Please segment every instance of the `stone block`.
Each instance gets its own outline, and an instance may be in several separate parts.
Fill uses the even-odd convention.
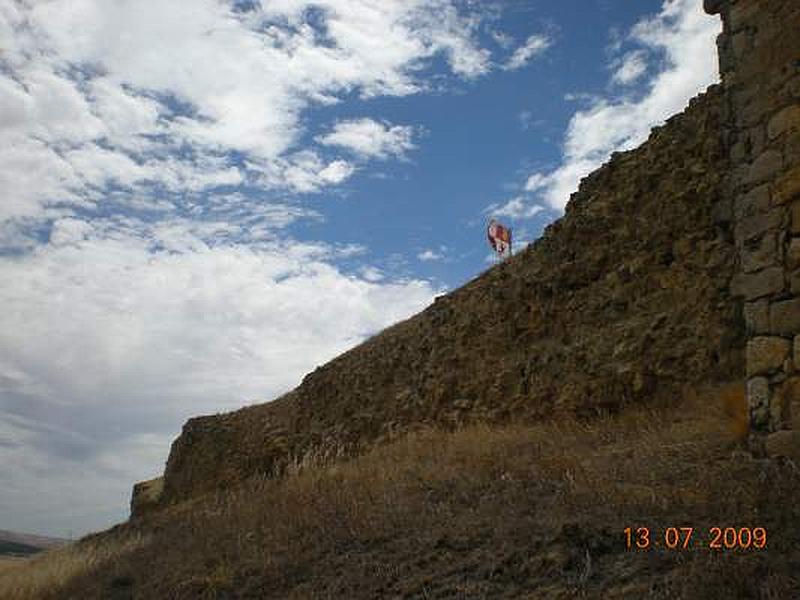
[[[787,167],[791,165],[796,164],[800,161],[800,129],[793,129],[783,137],[782,144],[783,155],[785,158],[785,164]]]
[[[734,189],[749,189],[753,187],[753,185],[744,185],[749,171],[750,165],[746,162],[741,163],[734,163],[727,172],[727,178]]]
[[[800,199],[799,201],[794,202],[791,209],[791,227],[790,229],[793,234],[800,234]]]
[[[755,273],[739,273],[733,277],[731,284],[731,291],[733,295],[742,297],[746,300],[753,300],[781,292],[784,288],[784,279],[783,270],[778,267],[770,267]]]
[[[782,210],[776,208],[767,213],[759,214],[741,219],[737,225],[735,231],[737,242],[741,243],[752,239],[761,235],[770,230],[776,230],[780,228],[782,223],[784,214]]]
[[[770,188],[769,184],[763,184],[737,197],[734,203],[734,215],[738,218],[745,218],[764,213],[768,211],[770,204]]]
[[[773,390],[772,395],[774,401],[774,392],[775,386],[783,383],[787,378],[786,374],[782,369],[772,373],[768,378],[770,385]]]
[[[800,268],[800,238],[792,238],[787,249],[786,260],[787,267],[791,270],[795,270]]]
[[[152,479],[134,484],[131,500],[131,515],[135,517],[140,516],[157,508],[161,499],[163,492],[164,482],[163,477]]]
[[[800,295],[800,269],[790,274],[789,280],[789,284],[790,290],[792,294]]]
[[[793,77],[786,85],[785,87],[787,94],[796,98],[800,98],[800,75]]]
[[[735,87],[734,83],[735,75],[735,66],[736,62],[732,50],[726,42],[727,36],[723,35],[718,35],[716,41],[719,69],[724,85],[730,89]]]
[[[755,407],[768,404],[770,398],[768,381],[766,377],[754,377],[747,380],[747,392],[748,404],[751,409]]]
[[[789,354],[791,349],[791,344],[789,340],[780,337],[768,336],[760,336],[752,339],[747,342],[746,354],[747,360],[747,373],[748,377],[765,374],[782,369],[784,361]]]
[[[704,0],[703,5],[706,12],[711,15],[717,14],[720,12],[724,2],[723,0]]]
[[[732,4],[728,15],[729,21],[729,25],[732,31],[737,31],[745,27],[752,26],[758,19],[759,14],[762,9],[759,3],[746,0],[743,0]],[[721,6],[724,6],[724,1]]]
[[[780,259],[778,251],[777,238],[779,237],[774,233],[768,233],[762,237],[745,243],[740,253],[742,269],[747,273],[754,272],[770,266],[778,264]]]
[[[792,335],[800,332],[800,297],[788,300],[772,303],[770,307],[770,329],[773,334]]]
[[[766,133],[764,125],[757,125],[749,129],[748,134],[751,156],[758,156],[763,152],[766,142]],[[753,118],[755,119],[760,118],[760,113],[762,109],[754,102],[751,101],[750,105],[753,112],[757,113]],[[758,86],[752,86],[752,89],[748,91],[755,99]]]
[[[733,163],[737,163],[744,162],[748,156],[748,152],[747,147],[743,141],[739,141],[731,148],[729,156]]]
[[[755,377],[747,380],[747,396],[751,422],[754,426],[759,428],[767,425],[769,420],[769,407],[770,393],[768,380],[764,377]]]
[[[733,211],[731,199],[728,196],[717,201],[712,207],[711,212],[711,217],[714,224],[727,224],[731,222],[733,218]]]
[[[782,402],[786,408],[786,412],[790,425],[792,429],[800,430],[800,377],[796,376],[787,380],[781,387],[780,391],[782,398]]]
[[[734,55],[738,58],[741,58],[746,52],[752,48],[752,35],[747,29],[733,35],[731,39],[731,43]]]
[[[767,116],[783,106],[770,96],[757,93],[761,89],[766,89],[766,82],[759,84],[764,77],[763,69],[751,61],[744,64],[740,61],[736,67],[737,85],[739,86],[731,97],[734,115],[739,128],[761,131],[756,138],[751,135],[751,155],[758,157],[766,147],[767,138],[765,121]]]
[[[779,173],[783,166],[783,158],[780,151],[774,149],[770,149],[763,152],[749,165],[744,182],[746,184],[756,184],[772,180]]]
[[[765,442],[765,446],[766,454],[773,458],[782,457],[787,458],[800,465],[800,431],[784,430],[780,430],[768,435]]]
[[[793,348],[793,361],[796,367],[796,368],[800,368],[800,333],[799,335],[795,335],[794,339]]]
[[[785,393],[788,380],[780,385],[774,387],[770,405],[770,430],[777,430],[789,428],[791,423],[790,418],[790,412],[789,399]]]
[[[769,304],[767,300],[762,300],[754,302],[748,302],[744,304],[744,314],[745,322],[748,334],[764,334],[769,333]]]
[[[773,197],[774,204],[784,204],[800,198],[800,163],[782,175],[775,182]]]
[[[800,129],[800,105],[795,104],[787,107],[781,110],[770,119],[767,126],[767,133],[769,138],[773,139],[784,133],[793,129]]]

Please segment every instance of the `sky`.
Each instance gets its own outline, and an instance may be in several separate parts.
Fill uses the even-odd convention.
[[[378,331],[423,309],[438,295],[458,287],[492,265],[484,228],[492,216],[512,227],[517,250],[559,217],[581,178],[602,164],[612,152],[636,147],[658,125],[718,78],[715,42],[720,19],[703,14],[700,0],[192,0],[0,0],[0,500],[0,528],[66,537],[103,529],[126,518],[132,483],[161,474],[172,441],[187,418],[267,401],[298,385],[304,374]]]

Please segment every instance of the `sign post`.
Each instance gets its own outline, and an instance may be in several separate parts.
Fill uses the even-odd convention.
[[[510,257],[512,254],[512,234],[511,229],[501,224],[495,219],[490,220],[487,230],[487,234],[490,245],[497,255],[500,260]]]

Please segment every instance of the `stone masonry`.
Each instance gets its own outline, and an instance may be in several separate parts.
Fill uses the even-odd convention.
[[[719,60],[728,126],[726,145],[730,162],[726,188],[731,207],[737,256],[736,274],[731,285],[732,293],[743,300],[746,331],[747,392],[752,430],[764,433],[785,429],[800,429],[800,253],[800,33],[800,3],[795,0],[704,0],[706,12],[722,16],[723,31],[718,40]]]

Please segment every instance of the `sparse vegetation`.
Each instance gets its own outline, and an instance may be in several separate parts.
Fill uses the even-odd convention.
[[[12,557],[2,556],[0,559],[0,573],[6,570],[19,566],[23,563],[25,559],[20,557]]]
[[[22,570],[0,575],[0,597],[19,598],[319,598],[432,597],[769,598],[798,597],[800,520],[795,499],[800,488],[800,476],[792,464],[754,460],[740,450],[724,388],[698,394],[677,406],[633,407],[617,415],[586,421],[563,419],[537,425],[494,428],[476,426],[453,432],[421,431],[346,462],[325,465],[317,456],[299,460],[282,480],[252,479],[237,488],[188,501],[34,560]],[[623,528],[649,526],[655,535],[668,527],[693,526],[697,535],[690,549],[626,549]],[[706,531],[713,527],[766,527],[770,540],[765,550],[709,550]],[[47,584],[25,585],[26,578]]]
[[[7,600],[23,600],[47,597],[58,597],[63,586],[72,579],[101,568],[111,559],[120,560],[131,550],[140,546],[146,541],[141,533],[130,531],[120,539],[109,533],[92,540],[86,540],[80,543],[44,551],[29,559],[0,562],[0,598]]]

